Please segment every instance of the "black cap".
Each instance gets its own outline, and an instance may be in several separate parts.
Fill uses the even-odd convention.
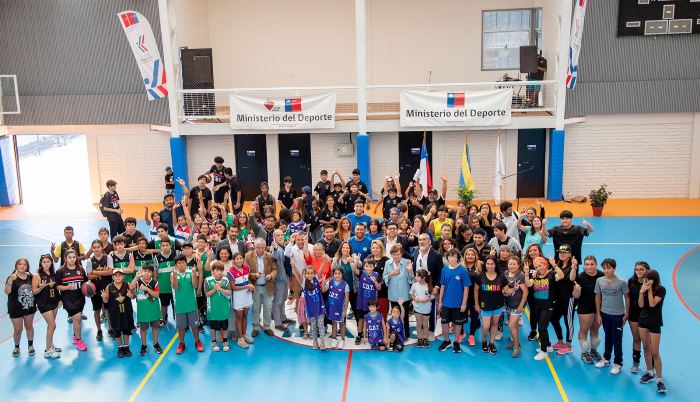
[[[354,174],[358,174],[358,175],[360,174],[360,170],[356,168],[355,169],[354,168],[352,172],[353,176]]]
[[[568,245],[560,245],[558,249],[559,252],[564,252],[571,253],[571,247]]]
[[[192,243],[189,241],[187,242],[186,242],[182,245],[182,249],[183,248],[187,247],[194,248]]]

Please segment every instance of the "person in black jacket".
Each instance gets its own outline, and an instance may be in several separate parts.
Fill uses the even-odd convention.
[[[410,258],[408,251],[411,247],[415,247],[417,244],[417,239],[411,232],[411,236],[401,235],[398,234],[398,223],[389,220],[386,225],[386,236],[378,238],[382,242],[385,250],[385,256],[390,257],[389,251],[394,244],[400,244],[404,252],[404,258]]]
[[[444,264],[441,255],[433,249],[429,235],[427,233],[423,233],[418,236],[418,246],[412,257],[413,264],[416,270],[425,269],[429,272],[432,283],[436,285],[432,292],[437,296],[439,289],[439,283]],[[429,320],[429,342],[435,341],[435,328],[436,316],[435,303],[432,304]]]

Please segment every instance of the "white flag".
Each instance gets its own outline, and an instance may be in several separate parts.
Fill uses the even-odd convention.
[[[500,204],[501,198],[501,189],[503,182],[503,178],[505,175],[504,159],[503,157],[500,139],[500,133],[497,138],[496,153],[494,175],[493,189],[493,193],[494,199],[497,204]]]

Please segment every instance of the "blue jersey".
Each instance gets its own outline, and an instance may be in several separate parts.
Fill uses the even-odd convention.
[[[328,299],[327,318],[330,320],[338,322],[343,321],[343,309],[345,301],[345,296],[348,291],[349,293],[349,286],[342,278],[337,284],[334,278],[329,283],[329,287],[327,301]]]
[[[367,331],[366,335],[370,345],[375,346],[383,344],[384,340],[383,322],[383,318],[382,313],[376,312],[374,317],[371,313],[367,313],[364,318]]]
[[[449,308],[460,308],[462,303],[467,301],[463,300],[464,293],[464,289],[469,287],[471,283],[467,269],[461,265],[455,268],[446,267],[442,269],[440,281],[440,285],[444,287],[442,306]]]
[[[368,274],[364,271],[362,271],[360,276],[359,283],[359,287],[357,295],[357,302],[356,306],[358,310],[368,311],[368,304],[370,300],[377,300],[377,289],[374,283]],[[371,275],[378,281],[378,273],[372,271]]]
[[[314,318],[323,315],[325,311],[325,308],[318,279],[314,278],[312,282],[312,290],[307,290],[306,285],[307,279],[304,283],[303,290],[303,295],[305,300],[306,318]]]
[[[369,255],[371,251],[371,241],[366,235],[362,240],[358,240],[357,238],[353,236],[348,241],[352,249],[352,252],[359,255],[361,261],[364,261]]]
[[[396,333],[398,339],[402,343],[404,343],[406,338],[404,330],[404,326],[402,320],[399,318],[395,320],[393,318],[389,318],[387,322],[389,329],[389,333]]]

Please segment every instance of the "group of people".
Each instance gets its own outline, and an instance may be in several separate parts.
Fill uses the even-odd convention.
[[[665,290],[656,271],[643,261],[636,263],[634,275],[626,281],[616,276],[616,260],[607,258],[599,263],[595,256],[582,256],[582,242],[594,229],[591,223],[573,224],[571,211],[560,212],[560,225],[547,228],[543,203],[515,212],[511,202],[502,202],[494,212],[490,204],[472,205],[459,201],[453,209],[444,204],[448,178],[442,177],[441,195],[435,188],[425,193],[418,182],[411,182],[402,194],[399,177],[386,177],[381,193],[382,219],[376,219],[364,212],[370,208],[371,194],[356,168],[346,183],[339,172],[322,171],[316,187],[303,186],[297,195],[290,177],[285,177],[276,199],[264,182],[248,213],[243,212],[240,185],[221,157],[216,157],[210,170],[199,176],[197,185],[189,189],[168,170],[162,210],[144,214],[149,233],[141,233],[133,216],[123,219],[114,180],[110,180],[100,206],[109,223],[87,249],[75,239],[72,227],[64,228],[65,240],[40,257],[34,274],[26,257],[18,260],[4,287],[15,332],[13,356],[19,356],[23,329],[28,339],[28,353],[33,356],[33,318],[37,308],[47,322],[45,358],[58,358],[62,350],[52,343],[60,304],[67,312],[73,328],[73,344],[80,351],[88,349],[82,337],[83,308],[88,297],[93,307],[97,341],[103,341],[103,325],[118,345],[118,357],[131,357],[130,336],[137,327],[141,338],[140,356],[148,353],[147,333],[150,328],[154,352],[163,353],[158,338],[159,329],[169,324],[171,310],[180,341],[175,353],[184,353],[186,330],[191,330],[196,350],[204,351],[201,335],[208,326],[212,351],[229,351],[229,340],[246,349],[261,332],[273,336],[273,330],[295,330],[317,349],[345,348],[347,320],[357,322],[356,345],[367,344],[371,349],[401,351],[412,335],[408,317],[414,316],[418,349],[442,337],[438,350],[460,353],[465,337],[469,346],[476,346],[478,336],[484,353],[496,354],[507,325],[507,344],[513,358],[521,357],[522,345],[519,333],[525,311],[531,329],[526,340],[539,342],[535,360],[572,353],[576,312],[582,361],[598,368],[609,367],[611,375],[621,372],[623,327],[627,322],[633,336],[631,373],[643,371],[642,384],[656,379],[658,392],[665,392],[659,348]],[[546,257],[541,247],[551,238],[557,254]],[[173,193],[177,182],[185,194],[178,204]],[[604,352],[599,354],[601,326],[604,334]],[[551,324],[557,340],[551,343],[548,331]],[[295,316],[287,317],[286,306],[294,306]],[[249,314],[252,320],[252,333],[247,333]],[[642,352],[646,369],[640,369]]]

